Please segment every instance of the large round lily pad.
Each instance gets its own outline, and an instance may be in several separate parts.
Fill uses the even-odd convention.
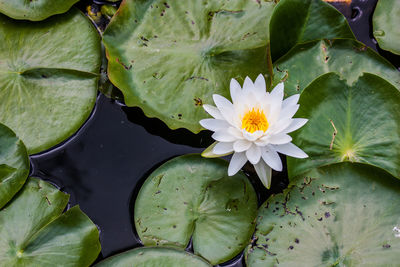
[[[29,178],[22,190],[0,212],[0,266],[9,266],[88,266],[95,260],[100,251],[99,234],[97,228],[85,214],[76,206],[62,214],[68,201],[69,196],[61,192],[51,185],[41,180],[34,178]]]
[[[400,179],[400,92],[393,86],[385,80],[377,76],[365,72],[351,87],[337,75],[330,73],[322,76],[316,80],[303,91],[299,102],[300,108],[296,116],[309,119],[308,123],[300,130],[292,134],[293,142],[303,149],[310,157],[305,159],[288,158],[288,164],[289,176],[293,177],[303,173],[312,168],[344,161],[367,163],[382,168]]]
[[[30,155],[47,149],[63,141],[75,133],[91,113],[96,99],[98,75],[100,63],[100,44],[98,34],[87,18],[76,8],[67,13],[51,18],[42,22],[35,23],[23,21],[14,21],[0,14],[0,69],[0,122],[5,124],[16,132],[26,145]]]
[[[98,267],[106,267],[110,266],[117,267],[129,267],[133,266],[138,267],[154,266],[173,267],[211,267],[211,265],[201,258],[185,251],[177,250],[172,248],[150,247],[140,247],[111,257],[104,260],[95,266]]]
[[[12,130],[0,123],[0,209],[20,190],[28,176],[29,172],[29,160],[25,146]]]
[[[372,50],[361,43],[353,40],[345,39],[336,39],[334,40],[324,40],[311,42],[299,45],[295,47],[281,59],[274,63],[274,69],[277,78],[283,77],[285,81],[285,92],[289,95],[297,94],[303,91],[313,80],[326,73],[335,72],[350,85],[352,84],[365,72],[373,73],[389,81],[400,90],[400,74],[398,70],[385,59]]]
[[[332,6],[320,0],[281,0],[275,9],[271,18],[270,26],[271,48],[271,54],[274,61],[286,54],[292,48],[297,44],[315,40],[339,38],[355,38],[349,26],[345,17],[337,10]]]
[[[396,0],[379,0],[376,6],[373,16],[373,34],[378,43],[380,48],[390,51],[396,54],[400,55],[400,1]]]
[[[254,243],[248,247],[246,255],[247,266],[251,267],[284,266],[359,266],[367,267],[384,266],[398,266],[400,246],[400,182],[388,174],[374,167],[361,164],[341,163],[314,171],[303,177],[299,177],[290,184],[288,189],[282,193],[271,197],[262,205],[259,211]]]
[[[0,12],[14,19],[37,21],[45,19],[52,15],[64,13],[70,9],[72,5],[80,0],[10,0],[0,0]]]
[[[275,3],[270,1],[215,0],[201,1],[160,0],[139,1],[124,0],[106,30],[103,39],[109,60],[108,73],[110,79],[124,94],[125,103],[129,106],[140,106],[147,116],[160,118],[172,129],[184,127],[193,132],[198,132],[203,129],[197,121],[208,117],[201,104],[213,104],[212,95],[216,93],[228,97],[229,93],[229,83],[232,77],[242,82],[247,75],[254,80],[260,73],[267,73],[269,64],[269,20]]]
[[[198,155],[185,155],[173,159],[162,165],[149,176],[142,187],[136,199],[134,215],[136,230],[144,245],[174,246],[182,249],[186,247],[192,237],[194,252],[208,260],[213,264],[217,264],[229,260],[239,253],[248,243],[254,230],[254,221],[257,210],[257,199],[253,187],[244,174],[240,173],[231,177],[227,175],[227,162],[221,159],[206,159]]]

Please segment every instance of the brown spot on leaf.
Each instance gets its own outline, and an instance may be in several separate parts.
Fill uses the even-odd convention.
[[[196,106],[202,106],[203,104],[202,99],[198,97],[196,97],[195,99],[194,97],[195,105]]]

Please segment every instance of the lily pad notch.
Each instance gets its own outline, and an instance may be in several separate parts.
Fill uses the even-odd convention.
[[[177,157],[167,162],[157,169],[148,177],[140,190],[135,202],[134,219],[137,232],[141,240],[145,246],[170,246],[184,250],[192,237],[194,253],[203,257],[214,265],[224,262],[231,259],[243,250],[250,240],[255,226],[254,221],[257,210],[257,199],[254,189],[244,174],[240,172],[234,176],[227,176],[227,161],[220,159],[204,159],[200,155],[195,154]]]
[[[107,52],[108,62],[108,74],[111,82],[123,92],[126,106],[139,106],[148,117],[157,117],[172,129],[185,128],[195,133],[204,129],[197,123],[208,116],[201,105],[212,103],[212,95],[215,93],[229,97],[229,80],[234,77],[242,83],[247,75],[254,80],[259,73],[267,74],[271,65],[269,51],[269,22],[275,3],[271,1],[244,1],[234,0],[184,1],[174,0],[128,1],[124,0],[104,33],[103,40]]]
[[[66,14],[55,16],[43,21],[34,23],[25,21],[14,21],[0,14],[0,39],[5,41],[0,43],[0,57],[2,61],[0,65],[0,95],[0,121],[12,129],[22,139],[28,150],[28,154],[35,154],[48,149],[62,142],[74,134],[82,125],[92,112],[96,100],[98,84],[100,63],[100,37],[89,20],[78,10],[73,8]]]
[[[101,249],[99,239],[99,232],[96,226],[77,206],[70,208],[64,214],[63,212],[69,200],[69,196],[48,183],[36,178],[29,178],[22,190],[0,211],[0,257],[2,266],[39,266],[48,267],[57,265],[86,267],[95,261]]]

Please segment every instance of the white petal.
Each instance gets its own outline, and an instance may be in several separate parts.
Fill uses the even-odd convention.
[[[255,164],[254,167],[257,174],[264,186],[269,189],[271,184],[272,169],[262,160],[260,160],[259,163]]]
[[[230,86],[230,92],[231,98],[233,102],[234,103],[238,101],[238,98],[242,90],[240,85],[235,79],[231,79]]]
[[[225,130],[220,130],[215,132],[212,136],[213,139],[220,142],[233,142],[237,140],[237,138],[229,133],[226,128]]]
[[[227,129],[225,128],[230,127],[230,123],[229,125],[225,120],[209,119],[204,119],[199,121],[200,125],[205,128],[212,131],[217,131],[223,129]]]
[[[260,161],[261,155],[261,151],[260,147],[256,146],[257,145],[253,145],[247,150],[246,151],[246,156],[248,159],[252,164],[256,164]]]
[[[280,119],[292,118],[295,114],[299,108],[299,105],[297,104],[295,105],[293,105],[282,108],[280,115]]]
[[[275,86],[273,90],[271,91],[270,96],[273,101],[272,102],[278,101],[282,102],[284,93],[284,83],[282,82]]]
[[[271,124],[275,123],[278,119],[281,111],[282,105],[282,101],[284,92],[284,88],[283,83],[279,83],[273,90],[270,94],[269,97],[269,102],[270,104],[269,109],[269,113],[267,118],[269,123]]]
[[[258,146],[263,147],[269,144],[269,142],[268,138],[261,138],[259,139],[255,141],[254,140],[254,144]]]
[[[256,90],[257,91],[261,93],[265,93],[266,91],[266,85],[264,77],[262,74],[259,74],[254,83],[254,86]]]
[[[252,143],[246,140],[238,140],[234,142],[233,147],[234,151],[237,152],[241,152],[245,151],[251,147]]]
[[[285,129],[284,130],[285,133],[289,133],[296,130],[300,128],[307,123],[308,119],[300,118],[297,118],[293,119],[291,124]]]
[[[292,122],[292,119],[287,118],[278,121],[272,126],[267,130],[269,130],[269,134],[276,134],[281,132],[287,128]]]
[[[230,101],[223,97],[217,94],[213,94],[213,99],[217,107],[226,121],[232,125],[237,125],[237,121],[235,121],[236,116],[237,118],[233,105]]]
[[[230,134],[234,136],[238,139],[242,139],[244,138],[242,133],[243,132],[234,127],[230,126],[228,129],[228,131]]]
[[[253,142],[254,141],[261,137],[264,133],[264,132],[260,130],[258,131],[253,132],[255,133],[250,133],[248,132],[244,129],[242,129],[242,131],[243,137],[249,141]]]
[[[213,151],[214,154],[221,155],[229,153],[233,151],[233,143],[231,142],[219,142],[214,146]]]
[[[262,150],[262,158],[266,163],[268,165],[273,169],[277,171],[282,171],[282,167],[283,168],[281,160],[277,152],[272,148],[270,147],[265,148],[267,149]]]
[[[204,104],[203,107],[207,113],[216,119],[224,119],[221,113],[218,109],[218,108],[215,107],[210,105]]]
[[[228,175],[231,176],[236,174],[243,166],[247,161],[247,159],[244,152],[240,153],[234,153],[231,159],[228,169]]]
[[[297,104],[300,97],[300,94],[296,94],[294,95],[293,95],[287,98],[283,101],[282,106],[284,108],[290,106],[295,105]]]
[[[287,143],[287,144],[278,145],[274,146],[277,152],[293,157],[298,158],[307,158],[308,156],[306,153],[295,145],[291,143]]]
[[[254,90],[254,85],[251,79],[247,76],[246,76],[243,86],[243,91],[250,91]]]
[[[257,145],[260,146],[264,146],[269,144],[269,139],[270,135],[268,134],[269,130],[267,130],[267,131],[264,136],[263,136],[257,140],[253,142]]]
[[[284,144],[289,142],[292,141],[292,138],[288,135],[285,133],[278,133],[280,134],[271,135],[268,139],[268,140],[270,144],[276,144],[276,145],[280,144]]]

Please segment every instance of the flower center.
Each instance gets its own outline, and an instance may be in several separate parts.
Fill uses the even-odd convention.
[[[264,111],[257,109],[253,109],[249,111],[243,116],[242,121],[242,129],[246,129],[245,130],[250,133],[253,133],[260,130],[264,132],[268,129],[269,125],[266,117],[264,113]]]

